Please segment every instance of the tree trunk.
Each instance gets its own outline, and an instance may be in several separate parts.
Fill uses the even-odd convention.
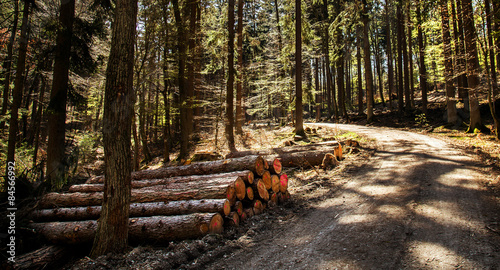
[[[394,92],[394,82],[393,59],[392,49],[391,26],[391,17],[389,12],[390,10],[390,4],[389,0],[386,0],[386,7],[385,5],[386,13],[386,44],[387,46],[386,51],[388,59],[388,93],[389,99],[388,106],[389,104],[389,109],[392,110],[392,95]]]
[[[112,29],[111,47],[108,65],[106,72],[106,80],[103,125],[103,139],[105,156],[104,160],[106,165],[105,174],[104,194],[100,195],[99,203],[102,203],[102,213],[98,223],[93,221],[92,227],[92,233],[87,234],[86,240],[90,241],[95,237],[90,256],[94,258],[107,253],[123,252],[128,247],[128,238],[129,228],[128,224],[131,189],[130,185],[132,168],[131,147],[131,126],[134,113],[135,93],[133,87],[134,46],[136,39],[137,0],[118,0],[116,4]],[[74,234],[78,234],[78,230],[73,230]]]
[[[2,108],[0,114],[1,117],[7,114],[9,95],[10,97],[11,71],[13,51],[15,40],[17,33],[18,24],[19,18],[19,0],[14,0],[14,7],[13,16],[14,16],[12,28],[9,40],[7,47],[7,55],[3,62],[4,76],[3,84],[4,86],[3,93],[3,97]],[[5,120],[0,120],[0,128],[3,129],[5,124]]]
[[[403,74],[404,80],[402,84],[404,88],[405,110],[408,111],[411,109],[410,86],[410,70],[409,61],[408,48],[408,44],[406,40],[407,36],[406,35],[406,16],[410,16],[410,14],[405,14],[405,12],[401,10],[401,16],[400,21],[401,25],[402,37],[400,41],[402,45],[403,62],[403,68],[402,72]],[[408,5],[407,1],[401,0],[401,5]]]
[[[65,164],[65,133],[66,111],[66,106],[68,90],[71,44],[75,11],[75,0],[61,2],[59,19],[60,29],[57,34],[57,44],[56,46],[52,88],[48,108],[48,134],[47,157],[47,168],[46,175],[51,184],[52,190],[59,190],[65,182],[65,176],[68,164]]]
[[[398,110],[401,114],[404,110],[404,101],[403,97],[404,93],[403,82],[404,82],[403,73],[403,57],[404,43],[403,39],[405,38],[404,31],[404,22],[403,18],[402,9],[403,1],[399,0],[397,6],[397,29],[398,49],[397,47],[398,55],[398,88],[397,86],[398,94]]]
[[[180,137],[180,148],[179,159],[184,159],[188,156],[189,140],[191,134],[189,132],[190,123],[188,123],[188,109],[186,105],[188,92],[185,77],[185,73],[187,54],[187,40],[185,32],[186,32],[181,16],[178,0],[172,0],[172,4],[174,11],[175,22],[177,27],[177,32],[178,38],[177,42],[178,60],[178,75],[179,99],[177,105],[179,108],[180,128],[181,132]]]
[[[452,60],[451,39],[449,23],[448,0],[442,0],[440,4],[442,23],[443,47],[443,51],[445,70],[446,91],[447,109],[447,117],[448,123],[453,123],[454,125],[457,121],[457,115],[455,97],[455,89],[453,83],[453,65]]]
[[[363,32],[364,46],[363,44],[364,57],[365,77],[367,93],[367,122],[369,123],[373,121],[373,106],[374,108],[373,99],[373,76],[371,64],[371,56],[369,38],[369,28],[368,5],[366,0],[363,0],[363,13],[362,17],[363,23]]]
[[[315,102],[316,118],[316,122],[319,122],[321,117],[321,102],[320,97],[321,99],[321,94],[319,80],[319,60],[317,56],[315,59],[314,80],[315,78]]]
[[[416,9],[417,14],[416,14],[418,22],[418,30],[417,37],[419,49],[419,69],[420,87],[422,95],[422,110],[424,114],[427,114],[428,103],[428,99],[427,95],[428,93],[427,84],[427,72],[425,62],[425,48],[423,40],[422,22],[422,18],[421,9],[422,1],[420,0],[417,4],[417,11]],[[455,112],[455,118],[456,116],[456,110]]]
[[[221,215],[217,213],[198,213],[194,214],[173,216],[159,216],[132,218],[127,220],[128,238],[130,242],[139,243],[151,242],[158,243],[167,243],[174,240],[192,239],[200,237],[208,233],[221,233],[223,229],[223,219]],[[97,236],[96,229],[98,225],[96,221],[74,221],[72,222],[64,222],[34,223],[30,225],[36,232],[44,237],[50,242],[64,244],[82,244],[91,242],[95,235]]]
[[[9,124],[8,149],[6,163],[15,163],[15,152],[17,140],[18,126],[18,114],[22,99],[22,94],[24,86],[25,76],[26,59],[28,43],[28,32],[29,16],[31,12],[31,6],[30,2],[25,2],[23,13],[23,17],[21,29],[21,33],[18,57],[16,70],[15,85],[13,91],[13,99],[11,107],[11,112]],[[5,175],[9,175],[7,171]]]
[[[131,202],[135,203],[152,202],[190,200],[217,199],[227,199],[233,203],[236,195],[234,185],[214,184],[202,188],[190,187],[178,189],[168,189],[161,186],[155,186],[131,190]],[[61,207],[68,207],[95,206],[100,205],[103,201],[103,192],[95,192],[89,193],[75,192],[73,193],[48,193],[41,198],[38,205],[41,209]]]
[[[414,83],[414,75],[413,71],[414,67],[413,62],[413,42],[412,33],[413,29],[411,15],[411,9],[412,1],[408,1],[407,8],[407,16],[408,38],[408,57],[409,63],[408,61],[409,73],[409,101],[410,107],[411,109],[415,108],[415,99],[414,94],[415,96]]]
[[[237,37],[237,42],[238,64],[238,74],[236,96],[236,119],[235,124],[236,134],[243,134],[242,128],[244,119],[243,108],[243,47],[243,14],[244,0],[238,0],[238,9],[237,14],[238,14]]]
[[[166,216],[183,215],[197,213],[219,213],[227,216],[231,210],[231,205],[229,200],[225,199],[203,199],[201,200],[173,201],[167,202],[157,202],[135,203],[131,203],[130,208],[130,217]],[[101,211],[101,206],[88,206],[86,207],[77,207],[63,208],[45,209],[35,210],[30,217],[37,222],[62,221],[96,220],[100,217]]]
[[[480,82],[479,77],[479,66],[476,42],[476,38],[472,4],[471,0],[462,0],[462,6],[464,29],[465,43],[467,59],[467,79],[469,90],[470,121],[468,132],[474,132],[475,128],[482,130],[483,128],[480,115],[479,104],[477,93]]]
[[[226,117],[225,132],[226,138],[230,152],[236,152],[235,142],[234,135],[234,108],[233,110],[234,103],[233,98],[234,100],[234,22],[234,0],[229,0],[228,5],[228,29],[229,33],[228,46],[228,77],[227,82],[226,105]]]
[[[188,176],[195,177],[195,175],[200,175],[200,177],[205,177],[204,175],[208,175],[207,177],[217,177],[216,174],[220,174],[224,172],[230,172],[237,176],[241,176],[239,171],[244,171],[246,170],[256,172],[260,177],[264,172],[264,163],[265,161],[263,157],[254,155],[252,156],[247,156],[239,158],[194,163],[182,166],[161,168],[153,170],[145,170],[133,172],[132,177],[133,180],[148,179],[160,179],[178,176]],[[102,176],[98,177],[87,180],[87,184],[101,183],[104,181]]]
[[[358,27],[357,40],[357,55],[356,53],[357,60],[357,66],[358,86],[358,115],[362,115],[364,111],[363,96],[364,96],[363,92],[362,83],[362,74],[361,53],[361,27]]]
[[[464,23],[464,17],[462,4],[462,0],[457,0],[456,8],[457,10],[457,16],[458,34],[455,38],[455,41],[458,45],[458,49],[456,53],[458,54],[457,65],[457,71],[454,73],[459,74],[458,83],[458,94],[459,98],[463,101],[465,110],[468,111],[470,106],[469,102],[468,91],[467,66],[467,56],[465,46]]]
[[[295,134],[306,137],[303,126],[303,112],[302,89],[302,34],[301,36],[302,21],[301,0],[295,0],[295,14],[296,18],[295,23],[296,36],[295,41],[295,85],[296,89],[295,104],[295,113],[296,117],[295,126]]]
[[[500,131],[499,118],[497,115],[495,107],[496,96],[498,91],[497,79],[495,63],[495,53],[493,41],[494,30],[493,27],[492,19],[494,19],[491,10],[490,4],[490,0],[485,0],[485,6],[487,23],[488,35],[488,48],[490,59],[490,77],[491,85],[490,90],[488,93],[488,98],[490,109],[494,122],[494,128],[497,139],[500,139]]]

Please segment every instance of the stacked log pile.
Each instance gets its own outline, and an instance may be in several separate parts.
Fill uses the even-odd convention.
[[[299,166],[306,167],[320,165],[327,153],[335,152],[335,156],[341,155],[341,147],[338,143],[334,146],[328,144],[305,147],[299,146],[289,147],[281,151],[257,152],[247,152],[244,156],[214,161],[195,163],[189,165],[132,172],[132,183],[129,228],[129,241],[134,242],[162,242],[200,237],[208,233],[221,233],[225,226],[237,226],[245,220],[263,212],[266,207],[271,207],[290,199],[288,188],[288,177],[282,170],[283,166]],[[39,200],[37,209],[32,214],[32,228],[51,242],[61,244],[92,243],[101,211],[104,186],[104,176],[89,178],[85,184],[72,185],[66,193],[47,193]]]

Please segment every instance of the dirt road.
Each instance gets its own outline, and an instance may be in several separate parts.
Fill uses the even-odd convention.
[[[377,140],[377,152],[360,170],[353,173],[352,178],[346,180],[332,196],[315,204],[311,209],[294,217],[283,225],[250,239],[238,250],[208,265],[210,269],[422,269],[500,269],[500,236],[487,229],[495,217],[494,209],[483,182],[490,176],[482,174],[472,159],[441,140],[418,134],[381,128],[332,124],[331,127],[351,131]]]

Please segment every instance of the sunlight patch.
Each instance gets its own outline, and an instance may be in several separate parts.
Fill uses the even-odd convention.
[[[412,258],[413,263],[417,263],[419,267],[433,269],[455,269],[457,265],[460,265],[465,259],[446,247],[442,246],[441,244],[428,242],[415,241],[413,242],[409,251],[410,255]]]
[[[369,186],[364,186],[359,188],[360,192],[361,192],[367,195],[373,196],[394,195],[400,192],[401,188],[397,186],[374,185],[373,185],[367,185]]]
[[[363,223],[368,223],[373,222],[376,220],[377,216],[372,214],[371,215],[367,214],[363,214],[357,215],[359,214],[355,214],[351,215],[345,215],[339,218],[338,222],[340,223],[338,224],[344,224]]]

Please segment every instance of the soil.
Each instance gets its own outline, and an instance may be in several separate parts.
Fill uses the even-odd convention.
[[[67,265],[67,269],[296,269],[497,269],[500,265],[500,202],[489,188],[498,181],[488,166],[441,139],[426,135],[387,128],[336,124],[316,124],[325,128],[350,131],[362,136],[361,151],[349,153],[339,167],[331,171],[318,169],[306,170],[286,170],[292,177],[290,187],[292,199],[284,205],[269,209],[262,215],[256,216],[238,228],[230,228],[222,235],[209,235],[201,239],[171,243],[166,247],[140,246],[123,255],[109,255],[92,260],[86,257]]]

